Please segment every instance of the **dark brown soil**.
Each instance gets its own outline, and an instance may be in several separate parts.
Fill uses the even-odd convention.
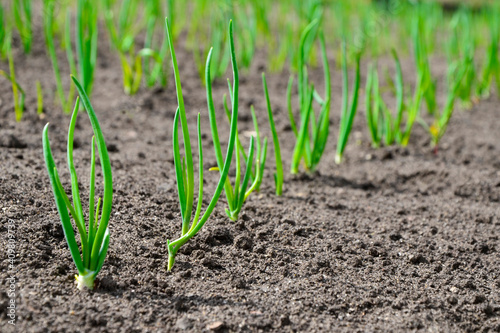
[[[181,250],[172,273],[166,272],[167,252],[166,240],[176,238],[181,230],[171,145],[173,115],[177,105],[172,82],[166,89],[143,90],[131,98],[122,93],[119,59],[108,51],[107,43],[100,47],[93,102],[108,145],[113,168],[114,193],[110,249],[96,291],[77,291],[74,280],[76,271],[67,248],[42,155],[41,136],[43,126],[49,121],[52,148],[65,187],[69,189],[65,144],[69,119],[54,102],[55,83],[41,35],[31,56],[25,57],[16,47],[16,63],[19,82],[28,91],[27,110],[21,123],[15,123],[10,87],[5,80],[0,81],[0,192],[1,250],[0,331],[5,332],[177,332],[269,332],[374,332],[424,331],[429,332],[500,332],[499,212],[500,190],[500,103],[497,96],[455,114],[437,155],[432,154],[427,134],[417,126],[408,148],[370,149],[362,105],[346,153],[345,163],[338,167],[333,162],[341,96],[340,71],[334,66],[331,140],[318,172],[291,177],[288,172],[294,138],[288,124],[285,96],[288,73],[267,75],[287,173],[283,197],[275,197],[272,177],[274,156],[270,144],[269,161],[261,193],[251,196],[236,224],[225,217],[223,199],[202,231]],[[194,133],[197,112],[202,114],[205,169],[215,164],[208,123],[205,95],[190,55],[179,46],[180,69],[191,129]],[[259,53],[251,70],[241,74],[240,131],[252,130],[249,104],[255,104],[263,133],[269,134],[260,74],[265,68],[265,54]],[[75,137],[75,159],[83,193],[87,193],[91,132],[87,116],[81,112]],[[9,219],[16,225],[16,327],[7,323],[8,294],[7,227]],[[221,79],[214,87],[222,139],[227,141],[228,126],[220,106],[227,84]],[[40,78],[46,93],[45,120],[37,117],[34,79]],[[215,188],[216,174],[206,172],[206,200]],[[404,61],[405,79],[412,78],[412,60]],[[438,59],[434,66],[437,73],[445,73]]]

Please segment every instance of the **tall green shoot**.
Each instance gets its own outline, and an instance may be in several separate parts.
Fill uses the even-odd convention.
[[[424,85],[425,75],[422,71],[417,71],[417,75],[415,87],[413,96],[407,104],[406,109],[406,114],[405,125],[403,130],[398,129],[397,137],[396,138],[399,144],[404,147],[408,145],[411,135],[414,124],[418,117],[420,113],[421,104],[424,97],[425,90]],[[396,57],[397,68],[401,69],[399,59]],[[396,56],[395,50],[394,55]]]
[[[11,44],[11,40],[10,29],[6,34],[5,48],[8,60],[9,68],[9,74],[2,70],[0,70],[0,75],[4,77],[11,82],[14,104],[15,117],[17,122],[21,120],[24,112],[25,104],[25,92],[18,83],[16,79],[14,60],[12,52]]]
[[[171,54],[175,80],[178,106],[174,120],[173,142],[174,154],[174,161],[182,220],[181,236],[173,241],[168,240],[168,270],[171,270],[175,262],[175,257],[180,248],[200,231],[212,213],[218,201],[227,178],[233,154],[237,129],[237,102],[233,104],[230,135],[225,162],[222,161],[222,153],[216,148],[220,146],[217,132],[217,128],[213,106],[208,99],[210,122],[215,150],[218,163],[222,170],[217,187],[211,200],[203,215],[201,215],[203,188],[203,167],[200,118],[198,114],[198,143],[200,156],[199,161],[199,194],[194,218],[192,219],[194,200],[194,179],[193,160],[181,84],[177,61],[173,44],[172,35],[168,20],[166,20],[167,37]],[[183,138],[185,157],[181,160],[178,136],[179,121],[180,119]],[[237,80],[237,68],[235,72],[235,89],[233,93],[237,96],[238,87]],[[211,95],[211,87],[210,83],[206,86],[207,96]],[[207,60],[207,69],[210,65],[211,53],[210,51]],[[232,30],[232,22],[229,29]]]
[[[117,20],[114,19],[113,4],[111,0],[104,0],[105,21],[106,26],[111,37],[111,41],[113,46],[119,54],[122,71],[123,85],[125,93],[129,95],[133,95],[139,90],[142,78],[145,71],[148,81],[148,85],[153,85],[157,81],[161,74],[162,64],[168,49],[165,42],[160,53],[150,48],[144,48],[136,51],[135,44],[135,40],[142,27],[141,24],[134,21],[135,15],[139,1],[126,0],[121,3],[119,9],[119,14]],[[149,67],[149,59],[154,59],[154,65],[151,71]],[[146,69],[143,68],[143,61],[145,61]],[[150,14],[153,9],[149,7]]]
[[[111,212],[113,189],[111,166],[104,138],[97,118],[83,87],[76,78],[72,77],[79,93],[70,123],[68,134],[67,153],[68,165],[71,177],[72,204],[62,186],[52,154],[48,134],[48,124],[44,127],[43,136],[43,149],[45,161],[60,218],[62,223],[64,234],[77,270],[76,280],[78,289],[88,288],[93,290],[95,279],[102,267],[108,250],[110,234],[108,226]],[[73,159],[73,139],[79,107],[80,98],[89,117],[94,133],[92,140],[88,218],[88,223],[85,223],[82,203],[79,191],[78,180]],[[95,184],[96,144],[103,175],[103,198],[99,198],[95,206]],[[75,222],[80,238],[81,249],[79,249],[71,221],[70,214]]]
[[[289,82],[287,96],[288,107],[291,126],[296,136],[296,141],[291,166],[291,173],[296,174],[299,170],[299,164],[303,159],[305,168],[309,172],[314,172],[320,161],[328,140],[330,119],[329,120],[331,95],[330,74],[323,33],[319,31],[319,41],[321,49],[325,79],[325,92],[322,98],[315,89],[314,85],[309,79],[306,60],[307,50],[313,44],[308,44],[313,32],[317,27],[319,20],[314,20],[303,31],[301,37],[298,55],[298,76],[297,81],[300,115],[300,127],[297,127],[293,114],[291,99],[291,91],[293,84],[293,76]],[[312,106],[315,100],[320,108],[319,114],[317,117]]]
[[[270,101],[267,84],[266,78],[263,72],[262,76],[264,92],[266,97],[266,102],[270,126],[273,138],[275,157],[276,173],[275,171],[274,177],[276,189],[276,195],[281,196],[283,188],[283,167],[281,155],[281,151],[280,144],[274,120],[273,113]]]
[[[355,116],[357,112],[358,99],[360,84],[360,62],[361,54],[357,51],[355,60],[356,64],[356,71],[350,105],[349,106],[348,99],[349,92],[348,83],[347,60],[345,40],[342,44],[342,60],[341,58],[343,77],[343,93],[341,115],[339,134],[335,159],[336,164],[340,164],[342,162],[343,156],[353,124]]]
[[[44,14],[44,32],[47,49],[51,60],[56,82],[56,90],[64,112],[69,114],[71,111],[71,105],[74,93],[74,89],[71,85],[67,97],[64,90],[60,72],[54,39],[54,22],[55,0],[44,0],[43,4]],[[76,68],[71,47],[70,22],[70,14],[68,10],[65,29],[65,35],[66,53],[72,75],[76,75]]]
[[[251,105],[251,113],[254,126],[255,136],[251,136],[248,153],[246,154],[243,146],[240,141],[238,131],[236,134],[236,144],[237,148],[236,157],[236,171],[234,188],[231,184],[229,177],[226,183],[225,189],[229,207],[225,210],[227,215],[232,221],[236,221],[248,196],[254,191],[258,192],[262,183],[267,155],[267,147],[268,145],[267,136],[262,143],[257,119],[253,105]],[[227,103],[226,94],[223,98],[224,107],[229,123],[231,120],[231,114]],[[243,164],[245,164],[246,169],[242,183],[241,179]],[[230,95],[232,91],[231,85],[228,81]],[[210,170],[220,170],[217,166]],[[210,79],[209,73],[206,78]]]
[[[496,81],[498,95],[500,96],[500,61],[498,52],[500,41],[500,21],[499,17],[500,13],[500,6],[489,8],[490,12],[485,15],[487,19],[489,29],[490,37],[489,43],[487,49],[486,59],[482,69],[477,88],[477,95],[482,98],[488,97],[490,93],[493,79]]]
[[[251,107],[252,115],[257,138],[251,137],[248,153],[246,155],[239,139],[236,126],[235,140],[236,150],[236,172],[234,185],[231,185],[231,181],[227,178],[224,185],[224,190],[226,195],[228,206],[225,211],[229,218],[234,221],[238,220],[239,215],[246,200],[250,194],[258,189],[262,181],[264,168],[267,154],[267,137],[262,145],[259,132],[258,124],[253,107]],[[231,60],[233,71],[233,85],[228,81],[230,99],[232,104],[232,112],[238,112],[239,75],[234,45],[232,22],[230,20],[229,31],[229,47],[231,54]],[[212,135],[214,139],[214,147],[217,160],[217,167],[211,170],[219,170],[222,174],[222,155],[217,127],[215,121],[211,121],[211,125]],[[211,115],[211,119],[215,119],[215,111],[212,94],[211,81],[211,72],[210,63],[207,63],[205,75],[208,105]],[[228,119],[232,119],[226,99],[224,95],[224,106]],[[243,163],[247,168],[241,181]],[[256,140],[257,148],[255,153],[254,145]],[[255,171],[253,171],[253,165],[255,162]],[[249,184],[252,177],[253,181]]]
[[[372,145],[374,148],[378,148],[382,142],[383,132],[383,115],[381,111],[381,101],[379,89],[379,81],[376,66],[370,65],[368,73],[366,87],[365,91],[366,95],[365,101],[366,113],[366,118],[372,141]]]
[[[473,90],[474,85],[477,79],[477,75],[474,63],[474,59],[476,47],[476,42],[474,36],[474,26],[472,22],[471,11],[469,8],[464,6],[454,15],[450,23],[451,32],[448,47],[448,62],[450,63],[456,61],[460,57],[461,66],[463,66],[467,63],[470,63],[458,90],[457,94],[464,106],[468,108],[472,106]]]
[[[37,80],[36,82],[37,96],[37,113],[38,115],[42,115],[44,110],[43,91],[42,88],[40,81]]]
[[[421,13],[415,18],[413,33],[414,56],[416,68],[418,76],[422,77],[422,89],[429,114],[433,115],[437,108],[436,95],[436,83],[432,76],[429,60],[428,51],[428,44],[426,40],[426,33],[424,20]],[[418,10],[421,11],[423,7]]]
[[[148,51],[155,60],[152,67],[150,61],[150,56],[143,56],[144,68],[144,72],[147,84],[150,87],[154,86],[158,81],[162,86],[166,86],[167,81],[167,77],[164,72],[164,59],[166,58],[169,48],[165,38],[163,38],[161,47],[159,51]],[[144,46],[144,49],[150,50],[154,50],[154,35],[157,23],[157,21],[161,22],[163,19],[160,1],[158,0],[146,2],[146,16],[147,20],[146,35]],[[169,0],[167,3],[167,16],[172,25],[172,18],[175,16],[174,11],[173,0]]]
[[[33,34],[32,29],[32,0],[13,0],[13,11],[14,21],[19,33],[21,41],[23,45],[24,52],[27,54],[31,52]]]
[[[94,78],[94,74],[96,65],[97,53],[98,30],[97,21],[97,11],[98,3],[94,0],[78,0],[77,6],[76,23],[76,40],[76,51],[78,62],[78,69],[79,77],[82,82],[84,88],[87,93],[91,95]]]
[[[376,67],[371,67],[368,73],[366,91],[366,113],[367,123],[372,139],[372,146],[379,147],[382,142],[387,146],[397,143],[404,146],[408,144],[411,133],[414,123],[418,116],[423,95],[421,87],[421,78],[417,82],[414,97],[405,103],[404,86],[401,65],[396,51],[393,49],[392,54],[396,67],[396,71],[394,80],[390,79],[390,84],[393,88],[396,100],[395,111],[391,111],[384,101],[379,88],[379,81]],[[406,122],[405,126],[402,125],[404,119]],[[403,118],[406,113],[406,119]]]
[[[444,106],[440,113],[436,112],[434,121],[431,126],[427,126],[424,120],[420,118],[420,123],[429,131],[432,140],[431,142],[433,147],[437,148],[438,144],[445,133],[454,110],[454,104],[457,97],[463,79],[468,70],[468,67],[471,66],[471,58],[466,63],[459,61],[449,64],[450,79],[448,85],[448,89],[446,97],[446,101]]]

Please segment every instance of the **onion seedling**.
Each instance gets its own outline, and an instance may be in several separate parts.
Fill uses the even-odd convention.
[[[360,63],[361,53],[357,52],[355,57],[356,67],[356,71],[350,105],[348,103],[348,94],[349,96],[346,48],[345,41],[342,44],[342,57],[343,87],[342,110],[340,122],[339,134],[335,159],[335,163],[339,164],[342,162],[343,154],[347,144],[357,110],[358,99],[360,83]]]
[[[376,66],[370,65],[368,73],[365,92],[366,92],[365,104],[366,108],[366,117],[367,123],[370,133],[372,140],[372,146],[377,149],[380,145],[382,140],[384,128],[383,127],[383,115],[381,111],[381,98],[379,90],[379,81]]]
[[[212,21],[210,35],[205,38],[210,38],[210,43],[212,51],[212,58],[216,60],[216,63],[211,68],[210,76],[212,81],[216,78],[222,77],[225,73],[230,61],[230,53],[228,47],[225,24],[226,20],[226,17],[231,16],[224,13],[219,13],[216,17],[211,20]],[[204,64],[202,60],[203,56],[202,57],[203,52],[196,43],[193,53],[200,77],[205,84],[206,81]],[[203,38],[203,36],[198,36],[199,40]]]
[[[98,120],[86,93],[83,87],[76,78],[72,76],[73,81],[79,93],[70,123],[68,132],[67,155],[69,170],[71,175],[72,205],[61,183],[51,151],[48,135],[49,123],[45,127],[43,133],[43,149],[45,161],[66,240],[68,244],[72,257],[78,272],[76,276],[77,286],[80,290],[86,287],[93,290],[95,279],[102,267],[107,253],[109,242],[109,231],[108,226],[111,213],[113,190],[111,166],[104,138]],[[89,117],[93,130],[91,157],[88,223],[88,229],[85,222],[83,209],[79,191],[78,180],[73,160],[73,138],[80,102],[80,98]],[[98,152],[103,176],[103,197],[98,199],[95,206],[95,184],[96,144]],[[78,245],[70,218],[70,213],[75,223],[81,240],[81,251]]]
[[[74,94],[74,88],[72,84],[67,97],[64,91],[60,73],[54,40],[54,35],[53,26],[55,0],[44,0],[43,4],[44,8],[44,31],[47,47],[50,57],[56,81],[56,90],[64,112],[69,114],[71,111],[71,105]],[[70,14],[68,10],[66,21],[65,32],[66,55],[70,66],[71,74],[76,75],[76,68],[71,47],[70,22]]]
[[[168,250],[168,270],[171,270],[175,262],[175,257],[180,248],[200,231],[212,213],[218,201],[227,178],[233,154],[237,129],[237,98],[233,102],[230,135],[225,161],[223,163],[220,147],[213,103],[208,98],[208,107],[213,140],[218,163],[221,173],[216,190],[205,212],[201,215],[203,188],[203,164],[200,119],[198,114],[198,123],[199,171],[199,195],[194,218],[192,219],[194,200],[194,176],[193,159],[180,78],[171,32],[168,20],[166,18],[166,25],[167,37],[171,55],[174,73],[178,105],[174,120],[173,137],[174,160],[180,206],[182,221],[181,236],[173,241],[167,240]],[[185,158],[181,159],[178,135],[179,119],[181,123],[184,146]],[[235,89],[233,94],[237,97],[238,86],[237,81],[238,75],[236,63],[233,63],[233,71],[235,79]],[[211,87],[209,79],[206,86],[207,96],[211,96]],[[210,51],[207,60],[207,72],[210,65],[211,57]],[[230,22],[229,29],[232,37],[232,22]]]
[[[457,94],[465,107],[469,108],[472,104],[473,85],[474,85],[476,78],[476,70],[474,64],[474,56],[476,47],[473,32],[473,26],[471,23],[471,13],[470,9],[463,7],[455,14],[450,23],[451,29],[451,34],[448,46],[448,61],[451,62],[460,56],[461,66],[465,66],[467,62],[470,64],[462,80],[459,88]]]
[[[152,56],[157,58],[152,67],[150,65],[150,56],[144,56],[144,72],[147,84],[150,87],[154,86],[158,81],[162,86],[166,86],[167,78],[163,69],[164,59],[166,58],[168,51],[168,44],[164,37],[163,40],[162,45],[159,51],[152,52]],[[154,1],[150,1],[146,3],[146,12],[147,20],[146,37],[144,45],[144,49],[153,49],[153,39],[157,21],[163,21],[160,2],[159,0]],[[168,16],[171,23],[174,16],[173,9],[174,11],[173,0],[169,0],[167,3],[167,18]]]
[[[14,108],[16,121],[20,121],[23,115],[25,106],[25,92],[18,83],[16,79],[15,69],[12,51],[11,46],[11,40],[10,29],[6,34],[5,48],[8,60],[9,66],[9,74],[2,70],[0,70],[0,75],[4,77],[11,82],[12,89],[14,102]]]
[[[246,9],[243,5],[237,12],[236,10],[236,18],[239,23],[241,34],[240,40],[243,41],[239,45],[238,54],[240,54],[239,61],[238,60],[239,67],[244,69],[249,68],[253,59],[255,52],[257,36],[257,21],[256,14],[254,8],[250,8]]]
[[[376,148],[380,146],[382,139],[387,146],[393,144],[395,140],[399,143],[403,134],[400,127],[403,117],[403,113],[405,109],[404,100],[404,94],[403,79],[401,67],[396,51],[392,49],[392,54],[396,64],[396,72],[394,81],[389,81],[394,88],[396,96],[396,109],[395,116],[388,108],[383,99],[379,90],[379,81],[376,67],[371,67],[368,74],[366,88],[366,116],[368,125],[372,139],[372,145]]]
[[[43,92],[42,87],[40,81],[37,80],[36,82],[37,96],[37,114],[39,115],[43,114],[44,107],[43,96]]]
[[[252,192],[257,190],[262,182],[267,153],[267,138],[261,143],[257,119],[252,105],[251,109],[255,132],[257,138],[251,137],[248,153],[246,155],[239,139],[236,126],[235,142],[236,146],[236,172],[234,185],[231,185],[231,181],[227,178],[224,185],[224,189],[227,199],[228,207],[225,211],[229,218],[233,221],[237,220],[245,201]],[[217,127],[215,121],[215,112],[212,94],[210,71],[210,63],[207,62],[205,77],[206,81],[208,106],[211,116],[211,128],[214,139],[214,147],[217,160],[217,166],[210,170],[221,170],[222,162],[222,155]],[[239,81],[237,61],[234,49],[234,45],[232,25],[232,21],[230,21],[229,32],[229,45],[231,53],[231,61],[233,68],[233,85],[228,82],[233,115],[238,112],[238,103]],[[224,96],[224,107],[228,118],[232,123],[232,118],[227,103],[226,96]],[[246,169],[244,174],[243,181],[241,181],[242,169],[242,154]],[[257,141],[257,150],[255,153],[254,142]],[[249,188],[250,179],[254,179]],[[253,165],[255,162],[255,171],[253,171]]]
[[[414,124],[420,112],[420,109],[424,94],[423,85],[423,77],[417,74],[417,81],[413,97],[409,103],[407,109],[406,123],[403,130],[397,138],[399,144],[404,147],[408,145],[413,127]]]
[[[31,0],[13,0],[13,13],[15,24],[19,32],[20,38],[23,45],[24,52],[27,54],[31,52],[32,38],[33,35],[32,30],[32,11]]]
[[[405,104],[404,99],[404,87],[401,66],[398,56],[395,50],[393,48],[392,52],[396,65],[396,73],[394,85],[395,86],[396,102],[396,118],[393,119],[389,110],[385,103],[380,99],[386,120],[393,120],[393,125],[385,125],[386,130],[392,130],[392,134],[387,132],[386,139],[386,145],[392,144],[394,138],[398,144],[404,147],[408,145],[412,130],[419,113],[424,94],[423,83],[424,77],[422,72],[417,73],[417,77],[414,94]],[[402,127],[403,114],[406,114],[405,125]]]
[[[417,75],[422,77],[422,88],[428,111],[431,116],[435,112],[437,107],[436,96],[436,82],[433,80],[429,62],[428,51],[428,47],[425,36],[425,25],[421,17],[417,16],[414,24],[413,39],[414,53]]]
[[[235,183],[233,188],[229,179],[226,182],[225,187],[226,195],[228,202],[228,207],[225,212],[232,221],[236,221],[247,198],[254,191],[259,192],[263,177],[267,155],[267,148],[268,144],[267,137],[262,142],[255,112],[253,105],[251,105],[251,113],[254,126],[255,136],[251,136],[250,141],[249,150],[246,154],[243,146],[240,141],[238,133],[236,133],[236,144],[237,146]],[[231,120],[231,114],[227,105],[226,94],[223,98],[224,107],[229,123]],[[246,170],[244,174],[243,182],[241,182],[242,168],[244,162]],[[230,83],[228,82],[230,92],[233,92]],[[213,170],[219,170],[218,166],[210,169]]]
[[[162,60],[161,56],[155,51],[151,49],[144,48],[139,51],[135,56],[131,55],[131,65],[129,62],[128,57],[124,54],[120,52],[120,58],[122,66],[123,80],[124,89],[125,93],[129,95],[133,95],[137,92],[140,87],[142,77],[143,73],[142,64],[143,59],[153,58],[156,64],[161,64]],[[154,84],[158,76],[156,74],[151,80]]]
[[[263,177],[267,156],[268,140],[266,136],[262,142],[261,138],[257,118],[255,112],[254,107],[255,106],[251,105],[251,111],[255,134],[254,139],[256,143],[255,162],[255,172],[251,172],[251,179],[253,180],[252,184],[247,192],[249,194],[252,187],[254,191],[259,192],[263,179]],[[247,157],[246,163],[248,167],[249,159]]]
[[[500,61],[498,53],[500,41],[500,7],[496,8],[491,8],[491,12],[486,15],[489,27],[490,35],[490,39],[487,50],[486,60],[482,70],[481,75],[477,89],[477,95],[480,97],[485,98],[489,96],[493,79],[495,79],[497,87],[498,94],[500,97]]]
[[[324,98],[321,97],[310,81],[307,70],[306,59],[306,48],[311,46],[306,45],[310,35],[319,23],[319,20],[315,20],[306,27],[301,36],[298,61],[298,77],[297,81],[300,113],[300,129],[296,125],[292,110],[291,101],[291,91],[293,83],[293,76],[289,82],[287,95],[289,115],[292,129],[296,137],[296,142],[291,165],[291,173],[294,174],[298,173],[300,161],[304,159],[304,166],[308,172],[313,172],[319,163],[325,148],[329,133],[329,127],[330,101],[331,97],[330,74],[323,33],[319,31],[319,40],[321,48],[325,80],[325,89]],[[317,119],[313,108],[313,103],[314,99],[320,105],[320,111]]]
[[[97,40],[98,36],[97,17],[97,7],[98,3],[94,0],[78,0],[77,6],[76,23],[76,50],[79,68],[79,76],[85,90],[90,95],[91,95],[94,78],[94,74],[97,56]]]
[[[122,68],[123,84],[125,93],[132,95],[136,93],[140,87],[143,74],[143,60],[151,58],[155,59],[155,68],[149,78],[153,85],[161,73],[161,66],[167,50],[166,45],[161,54],[149,48],[143,48],[136,53],[134,44],[136,35],[141,29],[141,25],[134,25],[132,21],[137,10],[138,1],[125,0],[121,5],[117,24],[113,19],[112,4],[110,0],[104,1],[105,11],[105,19],[106,25],[112,40],[113,47],[118,51]]]
[[[269,122],[273,138],[275,156],[276,172],[274,175],[276,190],[276,195],[280,196],[282,195],[283,181],[283,166],[282,162],[280,145],[279,140],[276,129],[272,110],[269,96],[266,78],[263,72],[262,76],[264,91],[265,92],[267,108],[268,112]]]
[[[290,22],[288,22],[285,26],[280,28],[281,35],[278,41],[273,42],[269,44],[269,52],[270,56],[269,61],[269,66],[272,72],[281,72],[286,62],[288,56],[290,52],[293,48],[292,44],[295,36],[292,26],[294,25]]]
[[[457,97],[462,80],[468,70],[468,68],[471,64],[471,59],[466,62],[457,62],[450,64],[449,68],[450,76],[450,80],[448,86],[448,90],[445,104],[439,115],[436,111],[434,122],[429,128],[423,119],[419,119],[419,121],[430,133],[432,141],[432,145],[436,150],[440,140],[445,133],[454,110],[454,103]]]
[[[257,117],[256,116],[254,106],[250,106],[255,135],[252,135],[251,138],[254,142],[255,146],[255,169],[251,168],[250,173],[250,180],[253,185],[251,190],[254,191],[259,192],[263,178],[263,174],[267,157],[267,153],[268,141],[266,136],[263,141],[261,140]],[[248,156],[239,138],[238,132],[236,135],[236,144],[246,166],[248,162]],[[231,112],[229,109],[227,102],[227,95],[223,94],[223,103],[229,125],[231,121]],[[233,91],[229,82],[228,81],[229,91]],[[215,167],[210,170],[218,170],[218,167]],[[239,164],[241,168],[241,163],[239,163]]]

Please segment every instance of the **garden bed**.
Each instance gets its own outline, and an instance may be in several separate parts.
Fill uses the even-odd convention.
[[[342,166],[334,163],[334,143],[331,139],[317,173],[285,177],[283,197],[275,197],[272,177],[274,156],[270,147],[268,167],[260,193],[249,198],[238,222],[228,221],[221,201],[203,230],[179,252],[173,272],[167,272],[167,240],[177,237],[181,220],[178,206],[172,150],[172,121],[177,105],[172,77],[167,89],[143,90],[131,98],[122,93],[120,63],[105,44],[99,48],[98,67],[92,101],[106,138],[113,170],[114,192],[109,251],[95,291],[80,291],[75,288],[75,270],[62,230],[42,155],[42,128],[49,121],[52,147],[65,187],[69,188],[65,146],[69,119],[54,102],[55,83],[42,36],[38,36],[32,54],[26,57],[15,47],[18,81],[28,90],[27,110],[20,124],[15,121],[9,82],[0,80],[0,213],[2,244],[6,241],[8,221],[15,223],[16,255],[16,327],[8,324],[7,251],[1,251],[0,330],[23,332],[75,331],[96,332],[217,331],[221,332],[412,331],[500,331],[499,215],[500,187],[500,128],[498,97],[487,99],[467,110],[457,110],[436,155],[429,145],[429,135],[417,127],[407,148],[371,149],[361,104]],[[180,69],[190,126],[194,129],[197,112],[202,114],[205,167],[216,165],[210,138],[205,94],[191,56],[179,46]],[[239,131],[252,131],[249,104],[254,104],[264,133],[269,136],[260,73],[266,70],[263,54],[259,52],[250,71],[241,74]],[[287,172],[295,139],[289,125],[285,95],[289,73],[268,74],[268,84]],[[91,128],[85,112],[80,113],[75,136],[75,160],[83,194],[88,192]],[[341,96],[341,73],[332,61],[332,137],[337,138]],[[223,79],[213,84],[222,140],[228,140],[228,127],[223,115],[221,95],[228,89]],[[40,78],[47,93],[44,120],[37,116],[34,77]],[[206,173],[206,193],[213,193],[217,174]],[[412,61],[403,61],[404,74],[411,76]]]

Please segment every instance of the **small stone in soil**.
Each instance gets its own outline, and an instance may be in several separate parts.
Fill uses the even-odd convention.
[[[235,288],[238,289],[245,289],[246,287],[246,283],[243,279],[239,278],[236,278],[232,283]]]
[[[207,325],[207,328],[210,330],[216,331],[220,329],[224,326],[224,323],[221,321],[218,321],[211,323]]]
[[[352,266],[358,268],[363,266],[363,263],[361,259],[357,258],[352,261]]]
[[[418,254],[416,255],[410,255],[409,259],[410,263],[415,264],[413,265],[428,263],[428,261],[422,254]]]
[[[245,250],[251,250],[253,247],[253,243],[252,239],[244,235],[240,235],[236,237],[234,241],[234,245],[238,248]]]
[[[192,328],[193,326],[193,324],[191,320],[186,316],[183,317],[177,320],[176,325],[176,327],[182,330],[188,330]]]

